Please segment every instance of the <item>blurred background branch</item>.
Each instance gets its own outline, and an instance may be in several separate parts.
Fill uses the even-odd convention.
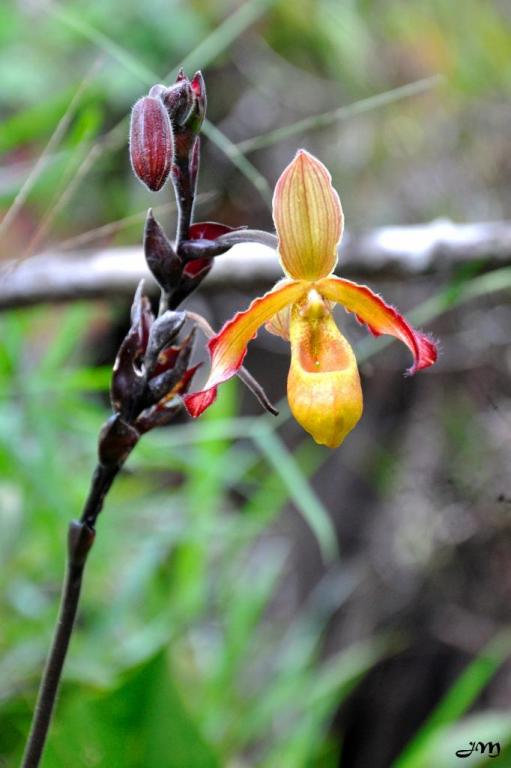
[[[345,234],[339,257],[339,269],[343,275],[364,275],[386,278],[434,274],[448,276],[463,266],[475,265],[481,272],[511,264],[511,222],[455,224],[447,220],[437,220],[429,224],[379,228],[360,236]],[[125,295],[130,296],[141,278],[146,277],[150,285],[154,286],[140,247],[131,246],[94,250],[56,249],[19,262],[13,261],[0,266],[0,309],[46,302]],[[227,287],[246,289],[275,281],[281,272],[274,250],[261,245],[247,243],[235,247],[216,260],[215,268],[204,284],[204,289],[216,290]]]

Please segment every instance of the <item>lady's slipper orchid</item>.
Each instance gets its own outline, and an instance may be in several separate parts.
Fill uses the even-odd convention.
[[[332,315],[332,306],[340,303],[375,335],[390,334],[405,343],[412,352],[414,360],[410,374],[434,364],[437,355],[436,346],[427,336],[414,330],[399,313],[366,287],[333,275],[337,260],[337,247],[343,231],[343,216],[339,198],[331,183],[331,176],[321,162],[304,150],[300,150],[278,180],[273,199],[273,215],[279,241],[279,256],[286,276],[262,297],[255,299],[247,310],[236,314],[210,342],[211,371],[203,391],[184,396],[185,407],[192,416],[199,416],[215,399],[217,386],[233,376],[241,367],[248,343],[264,323],[269,331],[291,342],[291,362],[288,379],[288,401],[294,417],[319,443],[336,448],[361,418],[362,411],[362,391],[355,357],[352,349],[337,327]]]

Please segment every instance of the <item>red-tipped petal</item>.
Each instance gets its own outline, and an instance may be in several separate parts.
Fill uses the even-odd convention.
[[[195,418],[199,416],[216,400],[217,394],[217,387],[215,386],[211,388],[194,394],[187,394],[182,398],[189,415]]]
[[[298,281],[288,281],[280,284],[263,296],[254,300],[246,311],[240,312],[227,322],[219,333],[210,339],[208,346],[211,358],[211,372],[202,391],[182,397],[186,407],[191,416],[198,416],[214,401],[215,393],[211,391],[236,374],[243,362],[248,344],[255,336],[259,328],[275,314],[285,307],[299,300],[306,293],[308,286]]]
[[[437,348],[435,344],[426,334],[416,331],[395,308],[389,305],[379,296],[371,291],[368,287],[340,278],[333,276],[319,281],[316,285],[316,289],[323,297],[341,304],[349,311],[354,313],[359,321],[366,325],[373,335],[388,334],[397,338],[407,345],[413,355],[414,363],[406,372],[410,374],[433,365],[437,358]]]

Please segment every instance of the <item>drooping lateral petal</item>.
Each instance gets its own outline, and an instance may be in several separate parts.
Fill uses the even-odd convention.
[[[367,325],[370,331],[375,335],[386,334],[391,335],[399,339],[408,346],[413,355],[414,363],[406,372],[410,374],[430,366],[436,362],[437,356],[437,348],[434,342],[423,333],[415,330],[396,309],[386,303],[381,297],[373,293],[368,287],[334,276],[318,281],[316,285],[317,291],[324,297],[342,305],[349,311],[355,313],[358,320]]]
[[[273,200],[273,216],[279,240],[279,254],[285,272],[294,279],[315,280],[327,276],[332,272],[337,261],[337,246],[342,235],[343,217],[339,196],[332,186],[330,173],[321,162],[304,150],[299,150],[294,159],[283,172],[276,185]]]
[[[348,342],[342,335],[329,311],[323,316],[313,319],[303,315],[299,307],[294,305],[291,310],[290,335],[292,355],[288,379],[288,399],[291,411],[295,419],[319,443],[334,448],[340,445],[362,416],[363,402],[359,375],[355,356]]]
[[[255,336],[259,328],[275,314],[288,305],[300,299],[307,292],[307,286],[297,281],[287,281],[280,284],[263,296],[254,300],[247,310],[239,313],[226,323],[219,333],[210,339],[208,346],[211,358],[211,369],[209,378],[200,392],[184,395],[183,400],[187,411],[194,417],[199,416],[215,399],[216,387],[236,374],[243,362],[248,344]]]

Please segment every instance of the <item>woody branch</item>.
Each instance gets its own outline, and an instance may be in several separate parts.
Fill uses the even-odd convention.
[[[384,227],[359,235],[345,235],[340,262],[343,275],[377,276],[388,277],[407,275],[447,274],[466,264],[480,262],[482,271],[511,265],[511,221],[458,224],[442,220],[422,225]],[[156,283],[151,279],[141,247],[135,246],[82,251],[49,251],[21,262],[9,261],[0,268],[0,310],[47,301],[60,301],[132,294],[141,278],[148,277],[148,287],[156,291]],[[279,275],[279,267],[272,248],[253,242],[247,242],[230,250],[220,258],[203,286],[206,291],[229,285],[240,287],[271,283]],[[266,245],[276,247],[276,240],[266,233],[258,233],[266,235]],[[250,237],[250,233],[239,231],[239,239]]]

